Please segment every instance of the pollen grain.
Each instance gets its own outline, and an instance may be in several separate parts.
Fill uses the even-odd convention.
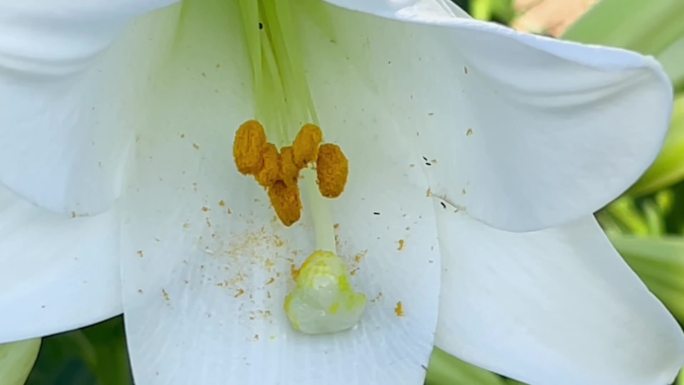
[[[398,317],[402,317],[405,315],[405,311],[403,305],[401,301],[398,301],[394,309],[395,315]]]

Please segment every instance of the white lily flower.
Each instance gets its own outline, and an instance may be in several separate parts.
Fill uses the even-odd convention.
[[[383,0],[285,1],[191,0],[159,10],[173,1],[28,1],[0,3],[0,181],[7,187],[1,192],[0,281],[0,343],[44,335],[93,323],[123,311],[136,384],[420,384],[433,344],[474,364],[535,385],[617,384],[663,385],[672,380],[684,360],[684,338],[678,325],[620,258],[590,215],[626,189],[654,159],[666,130],[672,102],[669,82],[655,60],[622,50],[579,45],[520,33],[473,19],[443,0]],[[350,162],[347,186],[337,200],[320,199],[310,172],[304,171],[301,219],[289,228],[280,224],[262,187],[235,169],[232,139],[241,123],[256,118],[263,122],[268,140],[283,146],[291,142],[302,123],[318,123],[326,142],[338,144]],[[290,271],[320,247],[336,253],[349,265],[351,285],[367,297],[365,312],[350,331],[313,336],[298,332],[289,325],[283,301],[294,285]]]

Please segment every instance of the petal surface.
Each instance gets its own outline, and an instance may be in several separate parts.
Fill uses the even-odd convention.
[[[165,0],[141,1],[130,0],[98,1],[73,1],[61,0],[48,2],[29,0],[19,2],[3,1],[0,5],[0,106],[0,182],[40,206],[62,213],[92,214],[105,211],[120,192],[132,135],[131,126],[138,116],[139,90],[144,84],[151,59],[141,61],[141,57],[155,57],[149,53],[156,48],[147,41],[130,41],[125,44],[119,42],[126,26],[131,18],[172,2]]]
[[[249,65],[235,2],[202,1],[184,3],[176,48],[156,81],[153,95],[165,95],[149,104],[153,117],[147,130],[139,134],[136,177],[125,197],[124,254],[122,264],[127,335],[135,379],[140,384],[286,384],[421,384],[432,347],[437,315],[439,287],[439,254],[432,201],[425,197],[426,181],[423,173],[403,160],[411,139],[393,141],[394,147],[376,148],[382,136],[373,131],[327,130],[327,111],[319,110],[325,139],[340,145],[349,159],[350,175],[346,190],[339,199],[329,201],[331,220],[329,231],[336,227],[337,253],[348,262],[353,286],[366,294],[368,301],[365,314],[355,329],[332,335],[307,336],[292,330],[283,311],[284,297],[293,286],[291,266],[299,266],[315,247],[310,200],[305,197],[302,220],[287,230],[277,221],[264,191],[252,178],[237,174],[232,155],[233,134],[238,126],[253,115]]]
[[[0,336],[0,343],[38,337],[73,329],[97,322],[121,313],[121,291],[118,252],[118,219],[113,210],[94,217],[73,217],[55,214],[30,204],[3,187],[0,191],[0,273]]]
[[[672,102],[671,85],[655,60],[622,50],[580,45],[516,32],[496,25],[454,16],[437,1],[377,1],[373,2],[335,1],[338,5],[371,13],[375,16],[324,6],[328,25],[319,29],[317,22],[309,22],[308,55],[317,65],[310,67],[315,102],[335,103],[340,111],[365,114],[365,127],[394,126],[404,135],[413,137],[420,153],[414,161],[430,175],[432,192],[445,198],[471,215],[495,227],[517,231],[535,230],[564,223],[591,214],[630,186],[653,160],[660,147],[667,128]],[[343,100],[349,94],[362,96]],[[328,86],[317,89],[318,83]]]
[[[564,385],[584,384],[619,385],[662,385],[671,383],[684,361],[684,335],[672,317],[629,268],[610,244],[592,216],[561,227],[528,233],[513,233],[497,230],[462,215],[445,211],[439,215],[441,249],[443,253],[442,295],[436,345],[457,356],[472,363],[533,385],[551,384]]]

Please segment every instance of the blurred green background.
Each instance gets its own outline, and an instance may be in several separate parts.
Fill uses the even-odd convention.
[[[663,151],[653,166],[628,192],[596,215],[618,250],[651,290],[660,298],[680,322],[684,325],[684,92],[684,21],[684,1],[674,0],[572,0],[454,0],[476,18],[510,25],[519,29],[581,42],[617,46],[652,55],[659,59],[671,78],[676,91],[674,112],[670,131]],[[132,385],[121,316],[97,325],[43,339],[42,347],[39,340],[0,346],[0,376],[2,385],[18,385],[26,381],[30,385]],[[436,349],[432,356],[426,383],[432,385],[503,385],[520,384],[462,362]],[[684,376],[680,376],[677,385],[684,385]],[[33,369],[28,371],[35,358]]]

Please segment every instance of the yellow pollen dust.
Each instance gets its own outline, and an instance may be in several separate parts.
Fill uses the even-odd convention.
[[[319,190],[324,197],[336,198],[343,192],[348,173],[348,161],[339,146],[332,144],[322,144],[322,132],[318,126],[311,124],[303,125],[291,146],[284,146],[279,151],[275,145],[267,141],[263,126],[257,120],[249,120],[241,125],[236,132],[233,147],[234,159],[239,173],[254,176],[257,182],[267,190],[270,201],[278,217],[284,225],[289,226],[300,219],[302,206],[298,184],[300,170],[311,164],[316,165]]]
[[[395,306],[394,311],[397,317],[403,317],[405,314],[404,308],[402,302],[400,301],[398,301]]]

